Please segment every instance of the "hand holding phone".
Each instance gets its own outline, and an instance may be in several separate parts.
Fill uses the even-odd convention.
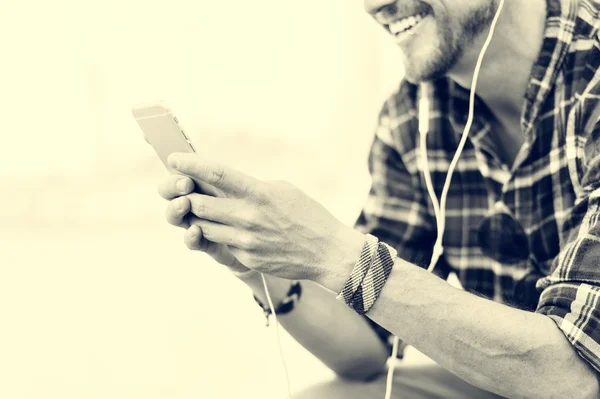
[[[196,153],[194,147],[170,109],[164,103],[157,102],[148,104],[132,107],[132,113],[144,134],[146,140],[153,148],[167,169],[172,173],[178,173],[168,166],[167,160],[170,154],[177,152]],[[189,233],[195,229],[191,227],[186,233],[186,245],[191,249],[205,251],[216,261],[226,266],[235,274],[239,276],[248,274],[249,270],[238,261],[227,246],[211,242],[207,240],[201,241],[197,237],[191,238]],[[192,179],[195,185],[195,191],[202,194],[220,197],[225,197],[222,191],[206,183]],[[190,225],[186,223],[180,223],[188,216],[184,214],[171,215],[167,219],[177,218],[177,222],[170,219],[169,223],[186,228]],[[188,214],[191,220],[197,216]]]

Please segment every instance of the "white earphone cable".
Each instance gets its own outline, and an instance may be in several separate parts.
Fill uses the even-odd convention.
[[[476,89],[482,63],[485,55],[493,37],[497,23],[502,12],[505,0],[500,0],[497,11],[490,27],[490,31],[479,55],[474,72],[470,92],[468,119],[455,155],[450,165],[442,192],[440,204],[434,191],[430,172],[428,164],[426,136],[429,132],[429,106],[427,96],[422,93],[419,106],[419,131],[421,142],[423,168],[427,190],[431,198],[433,204],[438,233],[437,241],[434,245],[431,262],[428,268],[428,272],[433,272],[438,261],[443,252],[443,238],[445,227],[445,212],[447,197],[453,174],[465,145],[474,119],[474,112]],[[391,399],[393,377],[399,342],[399,338],[395,335],[393,344],[392,357],[388,370],[385,399]],[[425,85],[420,86],[423,89]]]
[[[279,328],[279,324],[275,310],[264,274],[260,274],[262,279],[268,303],[275,321],[276,332],[277,340],[279,351],[280,356],[284,370],[287,382],[287,388],[289,399],[292,399],[290,379],[288,370],[283,353]]]

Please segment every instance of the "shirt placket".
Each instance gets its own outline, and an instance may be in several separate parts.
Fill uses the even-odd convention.
[[[477,101],[475,109],[475,113],[472,126],[469,135],[469,140],[472,145],[476,159],[478,168],[484,180],[488,193],[488,200],[490,208],[500,198],[503,188],[508,181],[510,174],[507,168],[503,163],[497,153],[490,133],[491,126],[489,122],[485,120],[478,110],[481,106]],[[465,128],[468,110],[468,105],[462,100],[457,97],[452,99],[451,122],[458,141]],[[455,86],[455,90],[459,90],[466,93],[465,89]]]

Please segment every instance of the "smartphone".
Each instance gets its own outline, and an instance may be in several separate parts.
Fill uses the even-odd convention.
[[[196,153],[195,148],[180,125],[179,121],[174,115],[171,109],[163,102],[155,102],[151,103],[137,105],[132,107],[132,113],[143,133],[146,140],[153,148],[164,165],[170,170],[167,161],[169,155],[176,152],[187,152]]]
[[[132,113],[142,131],[147,143],[151,145],[158,156],[170,173],[177,173],[174,169],[170,168],[167,162],[169,155],[176,152],[195,153],[196,151],[192,143],[181,126],[179,121],[170,108],[164,101],[156,101],[156,102],[134,105],[132,108]],[[196,187],[196,192],[212,195],[219,195],[219,190],[203,182],[194,180]]]

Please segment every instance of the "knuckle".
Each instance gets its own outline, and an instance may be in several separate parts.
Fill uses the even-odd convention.
[[[199,201],[195,203],[194,208],[194,214],[195,214],[200,217],[205,215],[206,213],[206,205],[203,201]]]
[[[252,199],[257,205],[261,206],[269,204],[271,199],[274,196],[275,190],[271,182],[260,182],[252,192]]]
[[[214,185],[218,185],[224,181],[225,177],[225,171],[222,165],[217,165],[213,167],[209,173],[208,178],[209,183]]]
[[[222,244],[229,246],[233,246],[238,245],[237,241],[233,236],[229,235],[226,235],[228,236],[223,237]]]
[[[251,249],[251,245],[252,245],[250,241],[251,241],[248,235],[244,234],[237,236],[236,242],[238,246],[244,249]]]
[[[244,234],[239,237],[240,245],[245,249],[250,250],[254,250],[258,248],[258,241],[253,235],[249,234]]]
[[[259,218],[258,217],[258,212],[254,209],[246,210],[242,212],[238,215],[234,215],[235,218],[241,222],[243,228],[252,229],[257,226]]]

